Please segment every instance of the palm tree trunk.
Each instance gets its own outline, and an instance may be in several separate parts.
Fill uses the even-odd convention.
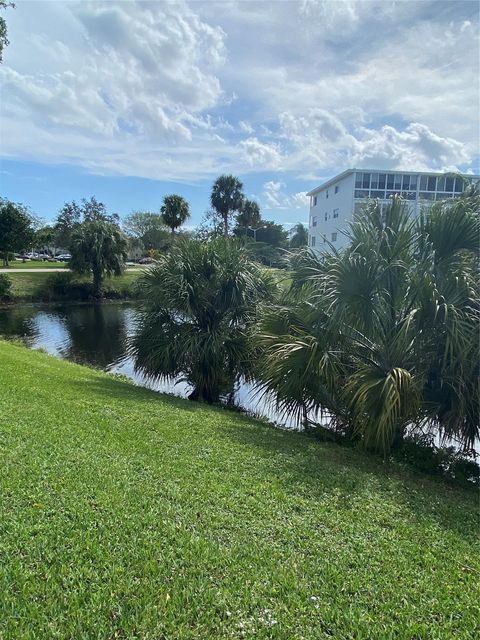
[[[3,255],[3,263],[5,267],[7,267],[9,266],[8,251],[5,251]]]
[[[227,213],[223,215],[224,229],[224,237],[227,238],[228,236],[228,213]]]

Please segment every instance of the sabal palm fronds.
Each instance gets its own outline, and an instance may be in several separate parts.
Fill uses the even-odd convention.
[[[373,202],[350,224],[350,246],[343,251],[317,256],[306,250],[294,257],[292,287],[281,309],[271,310],[264,318],[260,332],[265,354],[260,374],[265,389],[276,394],[280,405],[301,414],[302,407],[321,409],[340,419],[347,431],[367,445],[386,451],[414,425],[437,431],[442,437],[455,437],[468,449],[478,437],[479,296],[477,283],[479,236],[479,193],[472,191],[448,206],[439,204],[416,219],[401,198],[394,198],[389,206],[382,210],[378,202]],[[280,317],[289,318],[282,325]]]
[[[220,396],[231,392],[235,383],[240,376],[248,378],[252,375],[255,347],[250,336],[251,327],[256,322],[260,303],[269,299],[273,295],[276,286],[273,279],[255,263],[250,261],[245,251],[237,241],[220,238],[206,243],[193,240],[182,240],[166,255],[162,256],[156,265],[144,273],[139,284],[145,301],[143,310],[130,344],[130,351],[135,356],[135,368],[153,379],[158,378],[176,379],[181,375],[193,388],[191,398],[217,403]]]

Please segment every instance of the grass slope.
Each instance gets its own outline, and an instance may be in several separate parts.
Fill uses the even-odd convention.
[[[0,638],[140,639],[163,640],[246,638],[306,639],[475,638],[479,632],[479,574],[475,496],[345,449],[274,429],[243,416],[159,395],[108,375],[0,341]]]

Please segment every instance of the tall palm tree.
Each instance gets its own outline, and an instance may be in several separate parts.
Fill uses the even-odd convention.
[[[213,185],[211,195],[211,205],[216,212],[221,217],[223,224],[223,231],[225,239],[228,235],[229,218],[236,212],[240,212],[244,203],[243,184],[239,179],[232,175],[222,175],[217,178]]]
[[[301,223],[298,223],[293,227],[292,232],[293,232],[290,241],[290,248],[297,248],[304,247],[308,245],[308,230],[306,226]]]
[[[255,351],[249,333],[256,320],[260,303],[273,294],[275,286],[271,276],[250,260],[244,248],[236,241],[218,238],[209,242],[185,239],[175,245],[169,254],[161,256],[157,264],[142,276],[140,284],[145,302],[139,323],[130,345],[130,351],[134,356],[136,369],[153,379],[177,379],[181,375],[193,388],[190,399],[218,402],[221,395],[231,392],[239,376],[251,376]]]
[[[245,237],[249,228],[254,229],[260,225],[261,221],[261,217],[260,208],[257,202],[249,199],[245,199],[242,205],[240,212],[237,214],[236,219],[237,226],[239,230],[243,230]]]
[[[174,194],[165,196],[161,210],[161,212],[164,224],[171,229],[172,238],[176,229],[183,225],[190,216],[189,204],[183,197]]]
[[[292,287],[282,307],[272,309],[263,320],[260,336],[265,351],[260,373],[264,388],[275,393],[280,407],[301,417],[311,410],[327,412],[335,425],[367,446],[387,451],[414,428],[432,431],[445,438],[456,437],[467,450],[479,436],[478,405],[479,346],[478,341],[479,315],[478,262],[480,198],[478,192],[449,204],[438,204],[417,219],[411,217],[406,203],[398,197],[382,212],[379,202],[373,202],[351,223],[349,248],[319,257],[306,250],[294,259]]]
[[[118,276],[123,272],[126,258],[127,240],[118,225],[102,220],[92,220],[78,225],[72,234],[71,245],[71,253],[72,257],[69,265],[72,271],[79,273],[92,273],[93,281],[93,292],[95,297],[99,297],[101,293],[101,287],[104,277],[113,275]]]

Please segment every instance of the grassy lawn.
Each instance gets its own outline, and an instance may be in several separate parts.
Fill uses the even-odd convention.
[[[477,496],[345,448],[277,430],[237,414],[155,394],[117,378],[0,341],[0,639],[134,639],[168,640],[241,638],[280,639],[427,639],[478,638],[480,631],[480,598]]]
[[[35,269],[33,268],[44,269],[52,268],[56,269],[68,267],[67,263],[59,262],[53,262],[33,260],[28,261],[24,262],[20,260],[11,260],[9,266],[13,269]]]
[[[39,299],[39,292],[46,284],[48,279],[52,277],[54,274],[40,272],[36,273],[7,273],[12,283],[12,294],[14,299],[23,300],[32,300]],[[138,269],[137,271],[128,271],[118,277],[110,278],[105,278],[104,285],[118,288],[131,285],[135,282],[142,270]],[[80,281],[85,280],[90,280],[87,276],[76,278]]]

